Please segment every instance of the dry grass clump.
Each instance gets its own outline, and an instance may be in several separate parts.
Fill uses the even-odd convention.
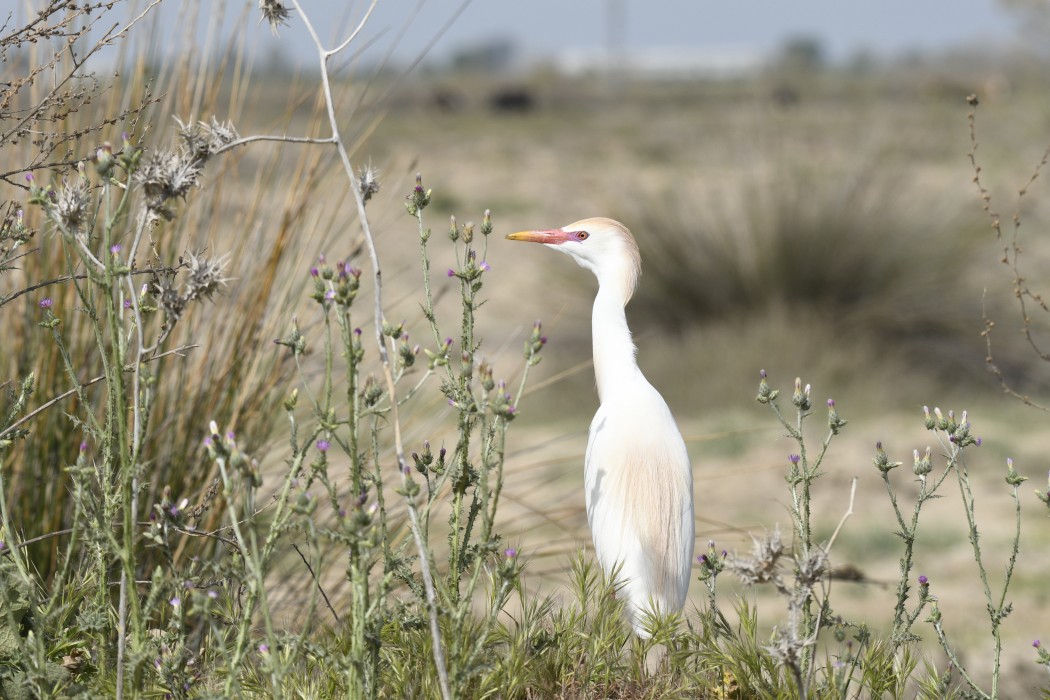
[[[808,167],[782,166],[767,174],[758,174],[736,191],[702,189],[686,184],[625,206],[623,216],[639,230],[646,278],[635,301],[635,312],[677,332],[713,321],[783,313],[825,317],[827,324],[846,337],[861,337],[874,346],[906,352],[923,369],[945,377],[974,359],[981,301],[973,289],[971,273],[980,239],[973,223],[916,200],[906,175],[871,164],[843,173],[831,173]]]

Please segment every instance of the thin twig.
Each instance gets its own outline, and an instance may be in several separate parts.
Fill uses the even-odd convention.
[[[235,140],[219,148],[212,152],[212,156],[218,155],[235,148],[255,142],[267,141],[285,143],[295,143],[321,145],[331,145],[335,143],[333,137],[324,138],[302,137],[298,137],[282,135],[254,135]]]
[[[16,292],[8,297],[0,298],[0,306],[6,304],[23,295],[34,291],[41,288],[74,280],[82,280],[90,277],[86,274],[80,274],[76,275],[63,275],[52,279],[37,283]],[[166,268],[150,268],[138,269],[125,273],[128,275],[138,275],[162,272],[168,273],[176,271],[185,265]]]
[[[382,273],[372,233],[368,221],[364,199],[348,154],[340,136],[328,71],[328,61],[335,53],[325,50],[316,31],[298,0],[291,0],[318,50],[322,84],[332,138],[344,167],[357,208],[359,220],[373,271],[376,340],[390,400],[390,408],[396,456],[402,483],[407,485],[410,470],[406,462],[398,413],[398,404],[389,353],[383,336]],[[436,593],[430,566],[429,554],[420,530],[418,514],[412,496],[407,496],[406,503],[410,526],[419,555],[420,567],[427,599],[432,640],[432,651],[442,696],[446,700],[451,698],[447,668],[438,620]]]
[[[850,497],[848,507],[828,541],[824,548],[826,553],[830,552],[833,545],[840,531],[845,523],[854,513],[854,505],[858,479],[857,477],[853,477],[851,481]]]
[[[340,618],[331,603],[319,580],[306,557],[302,553],[297,544],[292,543],[292,546],[298,554],[307,568],[326,604],[336,621],[341,622]]]

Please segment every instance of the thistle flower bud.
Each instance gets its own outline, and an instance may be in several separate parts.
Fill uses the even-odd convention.
[[[1050,473],[1048,473],[1048,484],[1045,490],[1036,489],[1035,491],[1037,498],[1041,501],[1050,509]]]
[[[493,230],[493,225],[491,219],[491,213],[489,209],[484,210],[483,219],[480,230],[483,236],[487,236],[491,234]]]
[[[408,213],[413,216],[417,216],[430,203],[432,195],[432,190],[423,187],[421,174],[417,173],[416,178],[415,186],[411,194],[407,196],[405,206]]]
[[[1028,479],[1027,478],[1018,474],[1015,470],[1013,460],[1008,457],[1006,461],[1008,473],[1005,479],[1007,484],[1016,487]]]
[[[297,404],[298,396],[298,388],[294,388],[288,398],[285,400],[284,405],[285,410],[289,412],[293,410]]]
[[[834,400],[829,398],[827,401],[828,411],[828,425],[830,430],[833,434],[837,435],[848,422],[844,420],[838,415]]]
[[[797,377],[795,380],[795,385],[792,399],[792,403],[801,410],[805,411],[811,408],[810,394],[811,388],[807,383],[804,388],[801,383],[801,379]]]
[[[779,391],[775,390],[771,390],[767,382],[767,374],[764,369],[760,371],[760,383],[756,400],[760,403],[764,404],[772,402],[777,398]]]
[[[395,326],[384,321],[382,325],[382,333],[396,340],[402,337],[404,330],[405,321],[403,321],[399,324]]]
[[[897,467],[901,466],[901,462],[891,462],[883,448],[881,441],[876,443],[876,453],[873,462],[877,469],[884,475],[888,474],[889,471]]]
[[[540,362],[541,358],[539,354],[547,342],[547,337],[542,334],[542,324],[538,319],[534,324],[532,332],[525,343],[524,351],[524,355],[530,366],[534,366]]]
[[[450,217],[450,226],[448,234],[451,241],[455,242],[459,239],[460,233],[458,225],[454,215]]]
[[[917,449],[913,450],[914,460],[914,464],[913,469],[915,474],[923,479],[932,470],[931,459],[931,448],[927,446],[924,454],[921,455]]]
[[[495,382],[493,378],[493,371],[491,366],[486,362],[482,362],[480,365],[478,370],[480,377],[482,388],[486,391],[491,391],[495,386]]]
[[[948,422],[939,408],[940,407],[934,407],[934,414],[936,423],[936,427],[941,430],[947,430]]]
[[[936,426],[936,422],[933,416],[931,416],[930,410],[928,406],[923,406],[924,416],[924,423],[927,430],[933,430]]]
[[[108,177],[115,162],[112,146],[109,142],[104,142],[96,151],[93,159],[95,163],[96,170],[100,176],[104,178]]]

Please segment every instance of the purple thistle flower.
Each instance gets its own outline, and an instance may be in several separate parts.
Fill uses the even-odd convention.
[[[317,442],[316,446],[319,451],[323,453],[329,449],[330,445],[329,441],[322,439]]]
[[[797,465],[800,461],[800,455],[795,454],[791,454],[788,458],[790,462],[794,465]]]
[[[835,403],[834,399],[829,398],[827,401],[827,406],[832,409],[835,405]]]
[[[176,608],[180,606],[181,602],[180,598],[176,596],[172,598],[169,602],[172,607]]]
[[[316,266],[312,266],[309,271],[311,276],[314,277],[318,277],[319,275],[319,271],[317,267]]]
[[[1032,642],[1032,647],[1038,649],[1041,647],[1041,640],[1037,639]]]
[[[483,271],[489,271],[491,268],[489,264],[487,261],[483,261],[479,266],[479,268]]]
[[[258,648],[259,652],[264,654],[269,652],[269,646],[265,643],[261,643]]]
[[[217,599],[218,597],[218,592],[214,590],[208,590],[207,594],[210,599]]]
[[[507,548],[504,553],[508,559],[514,559],[517,555],[517,549],[513,548]]]
[[[51,297],[45,297],[39,301],[39,307],[45,309],[49,309],[52,307],[53,301]]]
[[[336,292],[334,290],[330,289],[329,290],[325,292],[324,298],[327,300],[334,300],[336,296]]]
[[[111,245],[109,249],[110,253],[115,254],[119,253],[121,249],[121,245],[118,243],[114,243],[116,244]]]
[[[123,308],[128,309],[132,307],[132,301],[129,299],[125,299],[123,303]]]
[[[451,268],[449,268],[447,272],[447,276],[449,277],[453,277],[456,275],[455,271]]]
[[[88,449],[88,445],[86,441],[82,441],[79,446],[79,448],[80,452],[84,452]]]
[[[921,575],[918,577],[918,581],[921,586],[927,586],[928,584],[928,579],[925,575]]]

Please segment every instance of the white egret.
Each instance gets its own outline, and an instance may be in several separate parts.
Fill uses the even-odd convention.
[[[598,560],[607,574],[619,566],[619,581],[631,624],[638,635],[647,636],[643,626],[645,610],[666,614],[681,610],[687,596],[694,546],[694,514],[691,465],[683,439],[665,400],[640,372],[624,310],[635,289],[640,273],[640,258],[637,244],[626,226],[607,218],[589,218],[555,229],[523,231],[507,235],[510,240],[537,242],[568,255],[597,277],[599,285],[592,312],[593,361],[600,406],[591,423],[585,460],[585,496],[588,519]]]

